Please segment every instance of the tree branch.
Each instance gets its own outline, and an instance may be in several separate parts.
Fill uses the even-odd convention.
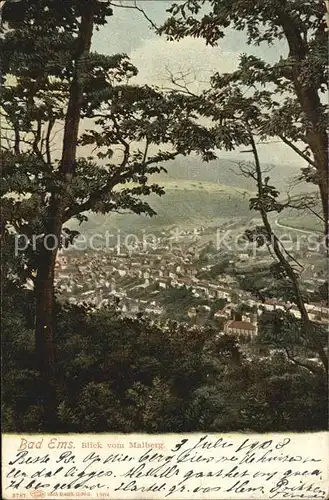
[[[190,84],[185,82],[185,78],[190,75],[190,71],[186,72],[187,73],[180,72],[180,73],[176,78],[174,75],[167,66],[165,69],[169,75],[171,83],[181,92],[193,97],[199,98],[200,96],[199,95],[194,93],[190,90],[188,86]],[[185,83],[179,83],[178,80],[181,80]],[[169,88],[168,90],[174,90]]]
[[[46,145],[46,157],[48,165],[51,165],[52,163],[51,152],[50,141],[51,133],[55,124],[55,118],[51,117],[48,123],[48,126],[46,136],[46,141],[45,139]]]
[[[15,138],[14,149],[15,155],[20,155],[20,136],[19,125],[16,121],[13,125],[14,127]]]
[[[6,110],[6,106],[2,103],[2,107],[5,112],[5,115],[4,113],[0,113],[1,116],[5,116],[5,118],[11,122],[13,128],[12,129],[8,128],[7,130],[13,130],[14,132],[14,149],[15,155],[20,155],[20,133],[19,124],[17,120],[11,114],[11,113]],[[4,128],[2,125],[1,127],[2,131]],[[8,142],[11,139],[7,139]]]
[[[113,175],[109,175],[109,179],[104,186],[91,194],[88,200],[82,203],[74,205],[67,210],[64,216],[64,222],[66,222],[73,217],[80,213],[92,210],[95,205],[99,200],[103,196],[110,194],[111,190],[117,185],[122,183],[122,182],[130,179],[136,168],[136,164],[130,166],[130,168],[124,172],[119,168],[117,173]],[[155,157],[143,162],[142,166],[145,168],[150,165],[158,162],[162,160]],[[167,159],[173,159],[181,153],[175,151],[174,153],[170,153],[170,157]]]
[[[111,1],[111,6],[117,7],[120,8],[131,9],[139,11],[153,28],[157,31],[159,30],[159,28],[154,22],[146,13],[142,8],[137,5],[137,0],[134,0],[134,5],[129,5],[119,4],[112,2]]]
[[[307,210],[309,211],[323,222],[324,222],[324,218],[321,215],[311,208],[311,206],[308,202],[309,199],[310,203],[315,200],[312,197],[307,195],[303,195],[303,198],[297,203],[295,203],[288,195],[288,200],[285,204],[284,206],[288,208],[290,208],[298,210]]]
[[[120,131],[119,125],[114,115],[112,113],[110,116],[111,120],[112,119],[116,133],[117,137],[117,139],[124,147],[123,159],[120,165],[121,168],[124,168],[127,164],[129,160],[130,154],[130,146],[128,142],[124,139]]]
[[[251,146],[254,156],[258,190],[260,201],[260,206],[259,210],[262,218],[263,223],[269,239],[272,243],[273,250],[278,260],[281,264],[292,284],[296,301],[296,304],[301,315],[304,327],[307,333],[308,338],[315,341],[320,358],[327,373],[328,371],[328,359],[323,347],[321,340],[318,335],[309,318],[301,292],[296,274],[281,250],[279,240],[273,231],[268,218],[267,212],[262,202],[263,196],[263,183],[261,165],[256,144],[251,130],[249,132]]]

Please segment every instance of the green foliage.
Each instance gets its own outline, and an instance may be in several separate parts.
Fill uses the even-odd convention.
[[[40,398],[44,384],[36,367],[34,328],[35,296],[22,287],[42,264],[39,253],[43,238],[54,219],[59,228],[73,218],[83,222],[86,211],[98,214],[120,211],[152,216],[156,213],[144,197],[164,194],[164,188],[153,181],[152,175],[162,173],[164,162],[195,152],[205,161],[214,159],[214,147],[230,150],[242,145],[249,146],[253,135],[265,139],[278,136],[286,143],[304,142],[306,149],[298,152],[311,163],[306,179],[322,184],[324,177],[314,175],[314,169],[321,173],[319,158],[314,168],[309,148],[316,157],[315,142],[325,152],[323,137],[327,120],[327,110],[318,98],[327,83],[324,7],[322,2],[264,0],[213,0],[207,4],[211,11],[203,16],[204,0],[190,0],[172,8],[172,17],[161,30],[175,40],[189,35],[205,38],[207,43],[215,45],[229,25],[246,32],[250,43],[270,43],[285,36],[289,44],[290,54],[273,65],[249,55],[242,55],[238,70],[232,74],[214,75],[209,89],[199,96],[132,85],[131,80],[138,72],[124,53],[111,56],[94,53],[81,46],[80,28],[91,7],[94,28],[102,26],[113,12],[109,4],[86,0],[59,2],[48,0],[23,0],[18,4],[5,4],[3,19],[8,25],[0,40],[2,81],[1,108],[7,142],[2,158],[3,180],[2,246],[7,260],[4,268],[3,369],[3,422],[7,432],[46,432],[43,403]],[[308,354],[314,350],[309,337],[305,339],[300,324],[288,315],[276,316],[269,325],[264,317],[261,338],[266,345],[275,345],[278,350],[259,357],[253,344],[245,354],[234,338],[217,334],[215,330],[174,323],[162,328],[140,317],[134,320],[121,317],[110,308],[95,312],[87,308],[55,305],[54,326],[56,349],[55,377],[57,404],[57,432],[119,432],[272,431],[317,430],[327,428],[327,407],[323,395],[328,393],[322,367],[292,357],[291,344]],[[79,138],[79,146],[93,152],[88,155],[67,154],[73,163],[67,171],[52,150],[52,140],[64,120],[67,125],[84,118],[88,119],[88,128]],[[243,288],[257,287],[260,295],[287,293],[287,285],[276,266],[261,276],[247,276]],[[180,318],[191,305],[201,304],[188,289],[163,291],[163,301],[170,315]],[[278,189],[266,178],[250,208],[281,211]],[[13,259],[14,233],[24,234],[30,243],[25,252]],[[75,230],[64,228],[62,245],[69,245],[78,234]],[[310,107],[301,98],[305,93],[312,96]],[[34,235],[41,236],[37,249],[32,246]],[[70,113],[75,92],[77,112]],[[204,118],[212,120],[210,128],[203,126]],[[324,332],[315,330],[317,339],[324,338]],[[64,153],[68,152],[72,144],[65,144]]]
[[[226,299],[219,298],[219,299],[214,300],[212,301],[210,310],[209,317],[210,318],[212,319],[215,313],[219,310],[223,309],[227,303]]]
[[[207,301],[196,297],[193,294],[191,288],[184,286],[180,288],[173,287],[163,290],[157,295],[157,298],[164,307],[166,311],[168,318],[177,320],[184,320],[186,317],[189,309],[207,303]]]
[[[305,336],[302,322],[294,317],[291,313],[280,310],[275,311],[266,312],[260,317],[258,342],[278,348],[289,350],[292,353],[296,352],[302,355],[303,358],[308,357],[316,358],[316,347],[312,338]],[[313,327],[317,332],[322,341],[322,345],[325,349],[327,342],[327,336],[324,326],[314,323]]]
[[[315,301],[324,301],[327,305],[329,301],[329,292],[328,281],[324,282],[326,283],[321,284],[315,292],[312,298]]]
[[[17,427],[23,429],[27,432],[39,431],[42,424],[40,419],[41,411],[38,391],[39,385],[39,375],[35,368],[34,340],[33,331],[33,299],[31,293],[11,283],[4,283],[2,299],[3,312],[1,330],[2,364],[2,403],[3,425],[6,430],[13,430]]]
[[[258,268],[256,266],[250,270],[246,271],[244,269],[243,273],[236,273],[240,288],[249,292],[250,292],[264,303],[267,299],[278,299],[285,302],[294,302],[295,298],[295,291],[291,282],[287,279],[285,274],[282,270],[282,267],[279,263],[275,262],[272,264]],[[309,297],[305,293],[300,293],[305,303]]]
[[[217,263],[211,267],[209,271],[204,271],[199,273],[198,277],[201,279],[208,279],[212,280],[216,278],[220,275],[226,273],[229,267],[229,259],[225,259],[220,262]],[[200,257],[198,261],[205,262],[205,257],[209,251],[210,250],[205,249],[200,253]]]
[[[230,149],[240,145],[251,145],[248,136],[251,131],[260,141],[280,138],[283,143],[294,150],[306,162],[301,175],[304,181],[318,184],[320,192],[326,232],[328,215],[326,207],[328,195],[327,164],[327,145],[326,126],[328,119],[328,107],[320,96],[328,89],[327,43],[326,7],[322,0],[293,0],[288,2],[279,0],[212,0],[208,2],[201,0],[189,0],[174,4],[168,9],[169,17],[159,31],[171,40],[178,40],[190,36],[204,39],[207,44],[214,46],[226,35],[226,27],[245,33],[249,46],[270,45],[282,40],[286,43],[276,44],[281,53],[277,61],[264,60],[249,53],[241,55],[238,69],[231,73],[213,75],[210,88],[203,92],[198,100],[202,115],[212,118],[215,123],[212,132],[219,147]],[[277,187],[266,184],[262,201],[255,198],[251,201],[251,208],[258,209],[260,201],[270,211],[275,210],[280,212],[283,208],[277,200]]]
[[[34,0],[30,2],[23,0],[18,7],[14,4],[4,5],[3,21],[9,23],[0,40],[0,50],[5,56],[1,61],[3,85],[0,104],[7,144],[2,159],[3,172],[2,195],[6,195],[3,221],[4,227],[12,227],[15,232],[25,235],[29,242],[25,254],[31,272],[39,266],[39,252],[46,234],[55,232],[51,225],[55,211],[62,225],[75,218],[80,222],[86,219],[85,212],[104,214],[111,212],[142,214],[152,217],[155,213],[147,200],[150,195],[163,196],[163,187],[149,178],[162,171],[164,162],[194,152],[207,161],[213,158],[213,136],[199,121],[197,112],[186,101],[185,97],[174,92],[163,92],[156,88],[133,85],[130,80],[139,73],[126,54],[105,55],[87,50],[81,55],[80,14],[82,20],[92,12],[92,25],[96,28],[106,23],[113,11],[107,3],[70,0],[64,4],[47,0]],[[73,115],[79,120],[88,119],[87,129],[78,137],[80,157],[76,155],[69,175],[60,158],[72,147],[63,141],[58,134],[63,122],[72,124]],[[63,241],[59,244],[69,245],[77,235],[64,227]],[[78,94],[77,108],[72,115],[71,105]],[[32,236],[38,237],[38,249],[33,245]],[[53,151],[57,140],[56,149],[64,149],[59,155]]]

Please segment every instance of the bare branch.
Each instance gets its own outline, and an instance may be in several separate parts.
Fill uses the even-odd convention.
[[[16,155],[20,155],[20,133],[19,124],[16,118],[11,113],[6,110],[6,106],[2,103],[2,109],[3,109],[5,113],[1,113],[1,116],[5,116],[6,119],[11,123],[13,128],[12,129],[14,133],[14,151]],[[2,125],[1,127],[2,131],[4,128]],[[11,129],[6,129],[9,130]]]
[[[185,81],[186,77],[190,76],[191,71],[181,72],[180,72],[175,76],[170,69],[166,65],[165,69],[168,74],[170,81],[180,92],[193,97],[199,97],[199,95],[191,91],[188,86],[192,83],[195,83],[195,78],[192,82],[187,82]],[[172,90],[174,89],[168,88],[168,90]],[[181,80],[184,83],[180,83]]]
[[[46,156],[47,162],[50,166],[52,162],[51,154],[50,141],[51,133],[55,124],[55,120],[56,121],[53,117],[51,117],[48,123],[48,125],[46,137]]]
[[[147,157],[149,146],[149,140],[146,136],[146,141],[144,150],[143,159],[142,161],[143,163],[144,166],[147,158]],[[143,174],[145,174],[145,165],[143,168]]]
[[[284,205],[285,207],[294,209],[299,210],[309,211],[315,216],[321,220],[321,222],[324,222],[324,218],[317,212],[311,207],[316,205],[316,200],[314,196],[305,194],[302,198],[299,198],[295,200],[292,200],[290,196],[288,194],[288,199],[287,201]]]

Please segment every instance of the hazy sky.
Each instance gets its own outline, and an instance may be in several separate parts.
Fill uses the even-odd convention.
[[[109,54],[120,53],[127,53],[132,62],[139,70],[138,82],[168,86],[168,70],[174,73],[181,71],[190,71],[193,79],[200,83],[207,81],[214,71],[225,72],[234,70],[238,63],[239,54],[250,53],[275,61],[281,54],[286,55],[286,46],[282,44],[269,47],[264,44],[261,48],[251,48],[246,45],[246,39],[242,33],[229,31],[227,37],[220,41],[218,47],[213,48],[205,45],[204,40],[188,38],[178,42],[168,42],[164,36],[160,37],[155,34],[148,22],[140,12],[128,8],[114,7],[114,15],[108,20],[108,24],[94,35],[93,48],[100,52]],[[300,167],[302,160],[289,148],[278,143],[260,147],[260,153],[263,161],[274,163],[294,163]],[[162,0],[141,0],[137,3],[158,26],[167,18],[166,9],[171,5],[172,1]],[[132,5],[132,1],[124,0],[123,5]],[[223,152],[219,156],[233,156]],[[232,155],[237,156],[237,152]]]

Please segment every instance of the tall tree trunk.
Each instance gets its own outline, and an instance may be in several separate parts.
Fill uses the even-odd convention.
[[[35,343],[37,363],[40,376],[40,386],[39,384],[40,397],[43,408],[43,425],[45,430],[51,432],[56,430],[56,375],[55,352],[55,345],[53,335],[53,304],[54,268],[53,261],[57,253],[48,251],[42,247],[39,256],[40,260],[35,285],[36,292],[35,329]]]
[[[62,185],[60,193],[52,194],[45,229],[45,236],[40,249],[36,279],[35,342],[37,362],[41,377],[42,389],[42,399],[44,415],[44,430],[51,431],[56,431],[56,360],[54,330],[54,283],[55,265],[58,248],[60,242],[64,213],[68,203],[67,188],[72,179],[75,170],[77,146],[83,94],[83,85],[84,63],[90,52],[94,21],[95,2],[91,0],[86,3],[82,13],[77,51],[75,57],[75,64],[65,122],[61,165],[60,170]]]
[[[327,248],[329,245],[328,237],[329,231],[328,184],[328,139],[326,129],[326,118],[323,113],[323,109],[317,87],[312,82],[303,81],[300,74],[300,65],[305,61],[308,56],[309,49],[305,35],[301,31],[299,21],[288,14],[283,4],[282,9],[278,11],[278,18],[282,27],[289,46],[289,57],[299,63],[291,72],[288,77],[293,83],[298,100],[307,120],[306,140],[313,154],[318,176],[318,181],[324,220],[324,232],[327,242]]]
[[[273,249],[276,256],[283,268],[292,285],[295,297],[295,302],[300,313],[304,331],[308,339],[317,351],[327,375],[328,375],[328,357],[325,351],[322,338],[321,338],[309,317],[296,274],[282,250],[279,240],[273,231],[268,218],[267,212],[263,205],[263,199],[264,195],[263,190],[263,179],[260,161],[256,144],[252,133],[250,130],[250,141],[255,162],[257,188],[260,200],[260,207],[259,209],[266,232],[269,239],[272,243]]]
[[[322,129],[325,127],[321,122],[323,119],[321,109],[321,102],[317,91],[313,88],[304,88],[299,82],[296,75],[295,87],[298,99],[308,121],[308,128],[306,138],[314,157],[314,162],[317,170],[318,184],[320,193],[324,223],[324,232],[328,246],[329,220],[328,198],[329,194],[328,185],[328,139],[326,131]]]

